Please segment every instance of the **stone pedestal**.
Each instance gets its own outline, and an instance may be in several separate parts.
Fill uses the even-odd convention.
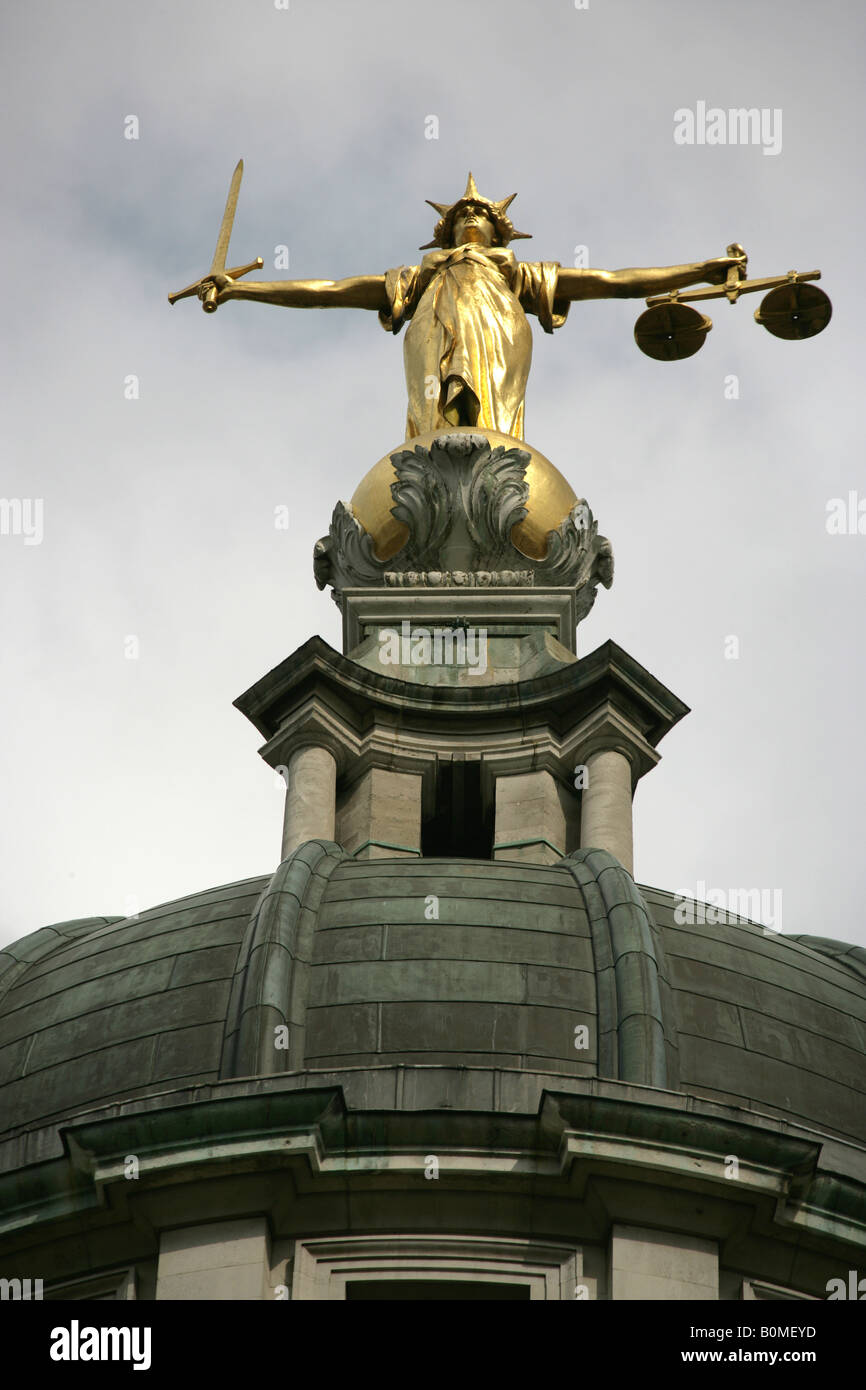
[[[541,770],[527,773],[498,776],[495,783],[495,821],[493,858],[538,863],[554,863],[576,846],[577,798],[570,796],[549,771]]]
[[[451,685],[517,681],[554,671],[574,661],[576,652],[577,600],[573,590],[553,587],[442,588],[430,586],[347,590],[341,593],[344,651],[356,662],[377,673],[418,683]],[[471,648],[483,647],[483,671],[476,656],[473,662],[454,660],[424,663],[412,659],[419,646],[416,637],[430,632],[434,649],[437,635],[456,631],[465,630]],[[392,649],[396,644],[402,659],[395,663]],[[392,632],[400,641],[385,641]],[[455,643],[449,641],[445,650],[450,651]]]
[[[371,767],[341,795],[337,810],[335,839],[349,853],[358,858],[415,857],[421,855],[422,779],[420,775]]]

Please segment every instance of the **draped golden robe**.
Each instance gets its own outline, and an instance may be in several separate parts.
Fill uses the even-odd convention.
[[[404,266],[385,272],[385,289],[390,309],[378,315],[384,328],[395,333],[410,319],[404,343],[404,359],[408,396],[406,439],[454,424],[444,413],[456,392],[468,391],[475,424],[523,439],[525,390],[531,361],[532,333],[525,314],[535,313],[545,331],[551,332],[565,323],[569,302],[554,302],[559,262],[522,263],[506,248],[465,244],[455,248],[435,251],[425,256],[420,266]]]

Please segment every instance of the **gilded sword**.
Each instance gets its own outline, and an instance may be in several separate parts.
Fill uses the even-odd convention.
[[[206,275],[182,290],[168,295],[169,304],[198,293],[202,285],[217,273],[225,273],[236,279],[252,270],[262,268],[263,259],[259,256],[249,264],[226,271],[225,264],[243,173],[243,160],[240,159],[233,173],[210,270]],[[218,288],[211,284],[202,297],[202,307],[205,312],[212,313],[217,309]]]

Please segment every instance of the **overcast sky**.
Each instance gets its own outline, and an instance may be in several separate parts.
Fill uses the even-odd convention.
[[[316,632],[339,648],[339,613],[312,581],[311,548],[368,467],[404,438],[402,347],[366,311],[301,311],[233,302],[206,318],[195,299],[170,308],[165,297],[208,269],[233,165],[246,162],[229,264],[262,256],[272,278],[275,246],[289,246],[291,276],[334,278],[418,262],[436,219],[423,200],[454,201],[471,167],[483,195],[519,194],[509,214],[534,240],[513,244],[518,257],[572,263],[579,245],[603,268],[700,261],[742,241],[754,276],[820,268],[835,311],[828,331],[808,343],[779,342],[753,322],[758,296],[708,307],[715,326],[699,355],[678,365],[652,362],[633,343],[639,300],[579,304],[552,338],[537,328],[525,434],[588,500],[616,555],[616,578],[578,634],[583,654],[612,637],[691,707],[635,796],[635,866],[637,881],[703,896],[700,887],[782,890],[783,930],[865,942],[864,757],[866,535],[828,535],[827,501],[866,493],[863,441],[863,10],[848,1],[593,0],[579,11],[571,0],[364,0],[205,0],[41,2],[3,8],[4,127],[3,446],[0,497],[43,500],[42,544],[0,535],[2,650],[2,942],[62,919],[128,912],[276,867],[283,799],[234,698]],[[781,111],[781,146],[675,144],[675,111],[697,105]],[[289,505],[289,531],[274,529],[276,506]],[[139,378],[139,399],[124,398],[127,377]],[[127,117],[138,117],[138,140],[124,138]],[[729,636],[739,637],[739,659],[724,657]],[[737,376],[739,399],[725,399],[728,376]]]

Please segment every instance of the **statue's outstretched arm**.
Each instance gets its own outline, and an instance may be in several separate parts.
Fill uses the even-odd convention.
[[[703,262],[659,268],[635,268],[612,271],[589,269],[559,269],[555,297],[561,300],[575,300],[614,297],[644,297],[704,282],[718,284],[725,281],[728,270],[734,266],[745,266],[745,255],[717,257]]]
[[[307,308],[326,307],[362,308],[372,310],[387,310],[384,275],[358,276],[337,281],[319,280],[287,280],[271,282],[234,281],[224,274],[216,274],[201,283],[215,283],[219,291],[217,300],[220,304],[230,299],[250,300],[282,306]]]

